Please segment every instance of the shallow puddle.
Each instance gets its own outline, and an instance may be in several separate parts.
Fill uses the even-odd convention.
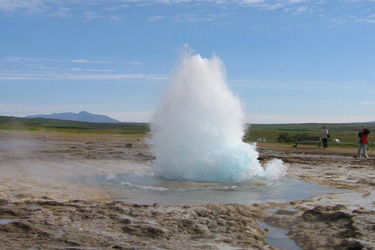
[[[292,240],[287,236],[288,230],[283,229],[270,226],[263,222],[259,222],[259,227],[263,229],[268,229],[269,234],[266,238],[266,242],[271,245],[279,249],[294,250],[301,250],[301,248]]]
[[[15,221],[17,220],[11,219],[0,219],[0,225],[5,225]]]
[[[208,183],[180,182],[167,180],[145,173],[130,173],[128,174],[95,176],[83,179],[87,185],[99,186],[104,189],[110,194],[111,198],[128,202],[147,204],[158,203],[162,205],[187,205],[185,204],[198,205],[212,203],[229,204],[233,203],[244,204],[248,204],[271,202],[286,202],[305,199],[310,197],[332,193],[339,193],[344,191],[342,190],[334,189],[306,182],[301,181],[295,178],[285,177],[279,179],[275,181],[255,180],[249,182],[236,184],[230,183]]]

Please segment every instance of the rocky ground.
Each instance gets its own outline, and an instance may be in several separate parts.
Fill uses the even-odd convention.
[[[79,183],[67,183],[67,175],[80,176],[89,174],[113,174],[120,173],[126,164],[153,160],[142,138],[107,135],[75,134],[43,132],[9,132],[0,132],[0,249],[278,249],[265,241],[269,230],[260,228],[259,222],[264,222],[269,226],[287,229],[289,237],[295,241],[301,249],[375,249],[375,156],[370,149],[370,159],[354,159],[355,149],[331,148],[325,150],[312,146],[301,146],[294,148],[290,145],[264,143],[259,145],[260,160],[265,161],[276,157],[281,159],[289,165],[288,175],[319,184],[342,189],[343,193],[336,193],[283,203],[265,203],[248,205],[230,204],[209,204],[198,206],[170,206],[131,204],[113,200],[104,190]],[[133,147],[126,147],[130,142]]]
[[[294,201],[287,204],[276,204],[277,210],[265,219],[268,224],[290,230],[288,235],[303,249],[375,249],[375,159],[372,151],[369,159],[352,157],[356,152],[356,148],[337,148],[321,149],[304,146],[298,148],[288,147],[281,145],[264,144],[260,146],[261,159],[277,157],[289,164],[288,175],[296,177],[302,180],[345,190],[353,190],[343,193],[314,197],[300,201]]]

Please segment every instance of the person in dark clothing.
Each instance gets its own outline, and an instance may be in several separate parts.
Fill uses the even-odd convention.
[[[364,126],[362,126],[362,127],[358,134],[359,140],[359,145],[356,158],[357,157],[360,158],[361,156],[361,151],[363,152],[363,156],[366,158],[369,158],[368,153],[367,155],[368,139],[370,131]]]
[[[321,136],[323,144],[323,148],[326,149],[328,146],[328,137],[329,133],[327,128],[325,127],[327,126],[323,126],[321,132]]]

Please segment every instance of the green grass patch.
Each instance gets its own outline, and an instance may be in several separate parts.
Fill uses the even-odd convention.
[[[334,143],[333,140],[336,139],[340,140],[340,145],[358,146],[358,132],[362,125],[364,125],[371,131],[370,136],[369,144],[375,144],[375,124],[373,123],[364,124],[354,123],[334,123],[330,124],[310,123],[305,124],[256,124],[248,125],[244,138],[244,141],[251,142],[259,141],[261,139],[270,142],[277,142],[292,143],[295,137],[302,136],[320,136],[322,126],[325,125],[328,129],[331,136],[330,143]]]
[[[343,146],[357,146],[358,142],[357,133],[363,124],[371,131],[369,145],[375,145],[375,123],[362,124],[356,123],[334,123],[330,124],[310,123],[305,124],[249,124],[243,139],[247,142],[255,142],[260,140],[268,142],[294,143],[294,138],[298,136],[320,136],[322,126],[326,125],[331,136],[330,145],[334,144],[333,140],[338,139],[341,143],[336,145]],[[117,134],[143,136],[148,134],[150,127],[148,123],[98,123],[80,122],[39,118],[29,119],[4,116],[0,116],[0,130],[18,130],[37,131],[42,130],[48,132],[58,131],[68,133],[86,133],[109,134]]]
[[[54,132],[54,131],[70,133],[89,133],[112,134],[140,135],[146,135],[149,131],[149,123],[99,123],[81,122],[60,120],[50,119],[36,118],[30,119],[14,117],[0,116],[0,130],[9,130],[32,131],[37,131],[42,130],[48,132]]]

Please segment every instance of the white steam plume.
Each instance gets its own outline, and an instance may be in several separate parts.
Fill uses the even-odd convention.
[[[203,58],[199,55],[184,54],[178,67],[171,86],[167,92],[164,101],[153,117],[151,123],[151,137],[149,143],[156,158],[153,164],[153,170],[156,175],[169,179],[185,181],[210,182],[222,182],[237,183],[247,181],[254,178],[275,179],[285,175],[286,168],[280,159],[269,164],[269,169],[264,169],[258,160],[258,153],[255,145],[246,144],[242,140],[244,133],[244,117],[239,100],[232,94],[226,83],[223,63],[216,57],[209,59]]]

